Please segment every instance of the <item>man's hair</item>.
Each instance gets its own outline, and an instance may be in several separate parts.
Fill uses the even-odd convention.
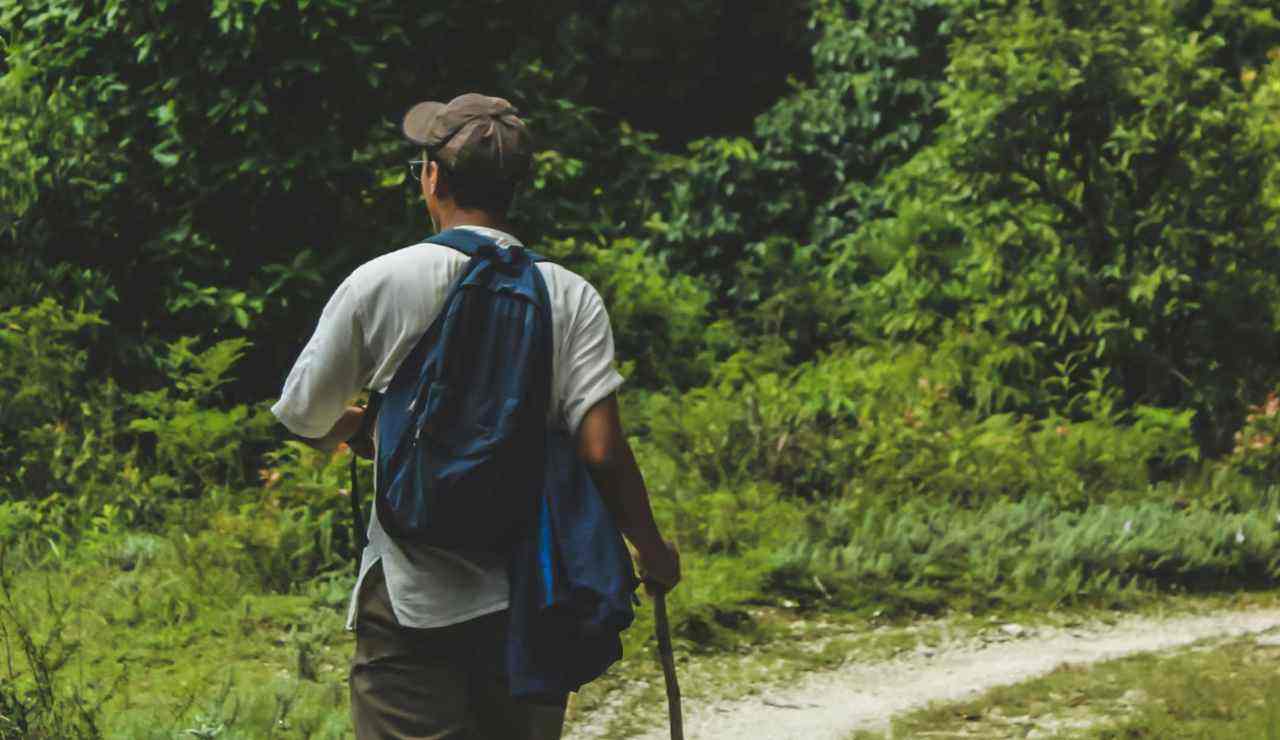
[[[516,182],[490,176],[467,175],[450,169],[436,159],[440,172],[440,177],[447,183],[447,187],[455,202],[463,208],[476,209],[498,216],[505,216],[511,208],[517,186]]]

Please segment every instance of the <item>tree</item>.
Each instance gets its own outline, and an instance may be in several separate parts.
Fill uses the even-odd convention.
[[[651,200],[654,137],[635,131],[578,93],[601,93],[663,55],[683,70],[687,89],[697,89],[715,49],[656,34],[650,49],[632,43],[629,56],[610,55],[592,35],[597,26],[616,38],[638,16],[657,28],[677,20],[698,27],[726,12],[720,3],[701,3],[671,14],[638,2],[617,3],[602,17],[595,3],[567,0],[536,6],[494,2],[437,4],[430,9],[389,1],[306,0],[268,4],[259,0],[161,1],[0,0],[0,29],[5,39],[1,106],[23,114],[7,120],[0,145],[12,172],[0,187],[5,212],[22,215],[0,238],[26,267],[4,290],[29,303],[44,295],[85,302],[109,319],[112,334],[94,355],[98,361],[145,385],[162,343],[184,334],[247,334],[256,339],[240,389],[253,396],[270,393],[296,352],[328,290],[360,261],[421,238],[428,227],[402,163],[413,155],[400,142],[396,120],[411,101],[477,89],[508,95],[535,125],[543,144],[533,187],[521,199],[520,222],[533,239],[586,238],[602,242],[638,227]],[[673,93],[652,108],[683,116]],[[754,62],[768,71],[771,58],[790,53],[784,43]]]
[[[753,136],[711,138],[695,142],[687,159],[668,165],[671,185],[662,209],[650,223],[654,250],[667,256],[676,269],[705,278],[719,294],[718,307],[741,323],[746,336],[780,336],[789,344],[793,361],[807,359],[832,342],[849,339],[841,297],[847,288],[831,280],[826,268],[862,222],[879,212],[876,180],[926,143],[942,119],[935,107],[958,20],[973,12],[978,2],[851,0],[825,0],[815,3],[809,24],[818,36],[812,48],[813,81],[794,83],[793,89],[757,118]]]
[[[1030,371],[1009,376],[1027,404],[1070,410],[1099,372],[1114,384],[1126,402],[1197,409],[1201,440],[1208,450],[1223,450],[1249,396],[1274,383],[1280,298],[1277,203],[1266,184],[1275,178],[1277,122],[1261,114],[1250,92],[1212,63],[1227,41],[1184,28],[1165,3],[1132,0],[1120,3],[1027,3],[977,16],[953,54],[940,104],[947,117],[934,143],[885,180],[892,215],[869,223],[853,238],[844,276],[875,275],[858,291],[856,312],[869,330],[900,338],[987,331],[1036,357]]]

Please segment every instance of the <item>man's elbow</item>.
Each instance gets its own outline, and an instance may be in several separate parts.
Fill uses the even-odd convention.
[[[616,398],[611,395],[593,405],[584,417],[577,432],[577,448],[579,457],[588,468],[597,473],[608,473],[616,470],[626,463],[630,451],[621,427]]]
[[[579,457],[588,468],[597,472],[607,472],[615,470],[620,466],[624,457],[623,452],[618,445],[605,442],[593,443],[589,442],[579,446]]]

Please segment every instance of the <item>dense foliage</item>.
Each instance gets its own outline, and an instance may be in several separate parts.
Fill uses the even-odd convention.
[[[23,569],[73,562],[134,572],[112,624],[198,625],[195,607],[230,610],[242,592],[298,593],[344,575],[351,556],[343,461],[286,441],[265,410],[333,286],[362,261],[422,237],[428,221],[405,173],[394,121],[411,101],[478,88],[514,99],[540,136],[534,175],[515,205],[519,235],[592,281],[607,299],[627,384],[624,415],[665,527],[682,546],[691,576],[675,597],[685,638],[713,642],[719,625],[740,625],[738,603],[773,598],[894,611],[1072,602],[1131,603],[1151,589],[1274,583],[1280,577],[1275,476],[1280,466],[1280,17],[1266,0],[814,0],[804,3],[436,3],[431,10],[389,1],[0,0],[0,250],[0,456],[0,548]],[[0,690],[4,717],[80,717],[45,694]],[[163,559],[188,580],[167,582],[147,569]],[[218,594],[195,593],[213,571]],[[137,593],[160,594],[144,610]]]

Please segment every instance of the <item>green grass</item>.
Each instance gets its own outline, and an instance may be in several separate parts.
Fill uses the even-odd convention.
[[[1273,642],[1280,636],[1274,631],[1261,640],[1257,637],[1204,641],[1174,652],[1141,654],[1087,666],[1065,664],[1039,679],[991,690],[969,701],[936,704],[893,720],[891,738],[1022,738],[1027,736],[1105,740],[1144,738],[1167,740],[1280,740],[1280,643]],[[885,737],[868,731],[851,736],[860,740]]]
[[[158,535],[128,534],[64,556],[9,571],[0,601],[0,674],[49,738],[92,734],[87,727],[55,725],[58,716],[82,706],[106,737],[328,738],[349,736],[346,672],[354,640],[342,627],[353,578],[347,572],[298,584],[293,593],[266,593],[252,573],[223,560],[225,553],[209,552]],[[750,606],[750,627],[715,631],[716,638],[702,644],[686,636],[676,638],[689,697],[696,699],[735,693],[761,680],[835,665],[851,655],[880,651],[888,655],[920,638],[875,633],[848,636],[862,620],[847,612],[818,613],[796,609]],[[627,658],[575,700],[575,714],[580,717],[619,697],[631,706],[662,706],[661,674],[652,651],[652,612],[646,600],[627,636]],[[41,706],[34,668],[49,668],[50,702]],[[649,714],[626,712],[618,728],[649,721]],[[0,737],[27,736],[32,732],[0,724]],[[23,651],[23,637],[29,637],[32,650]],[[673,597],[672,610],[685,608]]]
[[[159,738],[186,737],[344,738],[348,732],[346,675],[353,639],[342,628],[352,580],[347,562],[316,551],[307,525],[254,506],[236,514],[222,507],[161,532],[112,532],[85,535],[74,547],[58,549],[32,542],[12,550],[0,620],[0,736]],[[1125,610],[1199,610],[1241,599],[1237,591],[1192,597],[1129,581],[1066,597],[1061,589],[1071,582],[1008,581],[1002,598],[960,598],[943,588],[925,610],[912,609],[914,591],[935,587],[907,577],[894,589],[892,568],[866,589],[847,588],[802,571],[787,576],[786,557],[770,560],[757,551],[738,555],[689,552],[685,582],[670,598],[683,687],[692,707],[712,699],[736,697],[850,661],[878,660],[992,627],[992,620],[1066,625]],[[651,610],[646,601],[624,640],[627,658],[576,698],[571,723],[590,722],[614,736],[661,723],[664,704],[661,674],[653,655]],[[923,553],[939,558],[948,548],[922,550],[894,545],[897,539],[915,540],[896,530],[860,540],[864,548],[884,554],[877,560],[909,566]],[[1085,528],[1059,532],[1076,550],[1098,553],[1089,543],[1125,542],[1096,522]],[[980,550],[1016,560],[1027,533],[1002,539],[987,531]],[[1229,547],[1215,551],[1222,580],[1249,563]],[[977,526],[968,515],[953,518],[945,543]],[[997,516],[986,520],[989,529],[1022,527],[1034,506],[1006,523]],[[1205,520],[1206,528],[1215,532],[1232,523]],[[987,584],[984,576],[963,587],[975,591]],[[1129,566],[1136,572],[1144,569],[1144,555]],[[1251,547],[1271,540],[1250,534]],[[918,622],[922,610],[933,618]]]
[[[267,593],[254,576],[220,554],[155,535],[128,534],[43,564],[11,571],[0,620],[12,660],[15,687],[33,704],[31,662],[24,657],[18,628],[28,629],[34,644],[51,646],[45,656],[60,705],[46,707],[46,718],[79,704],[94,709],[104,735],[122,738],[175,737],[191,731],[206,737],[343,737],[348,730],[346,671],[353,644],[351,635],[342,629],[352,578],[347,572],[298,584],[292,593]],[[779,605],[743,605],[727,613],[740,622],[734,630],[720,626],[707,641],[697,615],[676,637],[683,688],[691,705],[716,698],[731,698],[852,660],[878,660],[989,627],[991,617],[959,613],[921,623],[869,609],[811,608],[782,598]],[[660,722],[664,705],[661,673],[654,656],[651,607],[646,600],[626,638],[627,659],[576,697],[572,721],[602,721],[611,737]],[[698,601],[696,574],[670,600],[673,616],[679,618]],[[1014,612],[1008,617],[1035,624],[1035,613]],[[1057,613],[1040,615],[1041,620],[1077,618]]]
[[[49,730],[51,722],[70,707],[84,705],[98,717],[98,731],[111,738],[221,737],[347,737],[346,672],[353,640],[342,628],[350,576],[315,580],[292,594],[254,593],[242,573],[181,557],[170,543],[154,537],[144,558],[76,561],[11,573],[0,607],[5,662],[0,670],[12,689],[7,695],[36,719],[37,730],[19,728],[0,720],[0,736],[91,734],[85,726]],[[33,666],[53,669],[47,681],[33,679]],[[42,702],[41,683],[54,683],[51,701]]]

